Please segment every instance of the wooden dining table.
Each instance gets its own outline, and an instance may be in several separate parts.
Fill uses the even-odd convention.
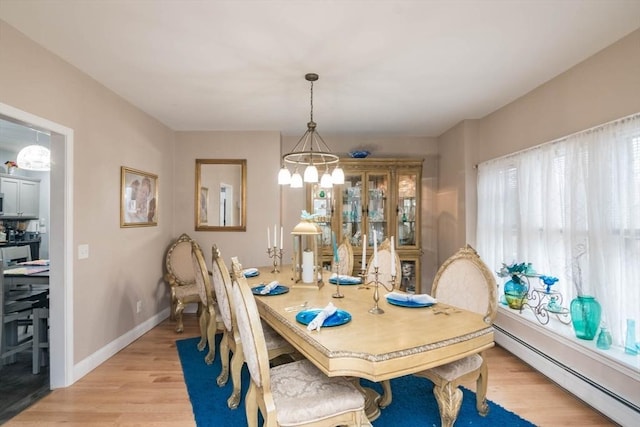
[[[294,283],[291,266],[283,266],[279,273],[272,273],[273,266],[259,268],[259,276],[247,278],[249,285],[253,287],[273,281],[288,287],[290,291],[277,295],[255,296],[261,317],[303,355],[329,376],[347,376],[367,379],[374,382],[383,382],[383,395],[363,387],[367,403],[367,417],[372,421],[380,415],[380,409],[392,403],[392,395],[388,380],[442,365],[485,350],[494,345],[494,328],[483,321],[482,315],[440,303],[425,307],[407,307],[392,305],[383,296],[388,292],[379,285],[379,306],[385,313],[373,314],[368,311],[374,306],[374,286],[366,288],[360,285],[340,285],[341,298],[332,297],[336,292],[336,285],[328,283],[329,272],[324,272],[324,286],[319,287],[315,284]],[[351,320],[345,324],[329,327],[323,327],[318,331],[308,331],[305,325],[297,321],[296,317],[302,309],[323,308],[330,302],[351,315]]]

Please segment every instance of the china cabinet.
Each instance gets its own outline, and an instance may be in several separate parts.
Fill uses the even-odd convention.
[[[0,192],[4,193],[3,214],[3,218],[38,218],[39,214],[40,180],[24,177],[17,177],[14,175],[2,175],[0,178]]]
[[[420,221],[421,213],[420,188],[422,169],[422,159],[406,159],[369,158],[365,159],[341,159],[340,164],[345,174],[345,183],[328,188],[321,188],[319,184],[309,185],[307,195],[307,210],[315,215],[314,220],[322,232],[322,265],[330,265],[332,254],[332,231],[334,231],[339,244],[346,237],[354,248],[354,275],[359,274],[362,264],[362,250],[366,251],[366,260],[372,255],[374,230],[378,245],[388,238],[393,237],[403,267],[398,279],[399,288],[411,292],[420,292],[420,271],[421,253]]]

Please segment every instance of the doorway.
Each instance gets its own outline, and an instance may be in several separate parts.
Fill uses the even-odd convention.
[[[36,129],[50,134],[50,144],[52,168],[50,172],[50,200],[49,239],[50,278],[49,353],[50,388],[66,387],[74,382],[73,368],[73,279],[72,275],[73,259],[73,229],[72,225],[73,201],[73,130],[51,121],[0,102],[0,118],[18,124]]]

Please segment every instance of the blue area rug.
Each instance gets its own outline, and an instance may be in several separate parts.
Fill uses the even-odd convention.
[[[198,337],[176,341],[178,351],[183,370],[184,376],[196,421],[198,427],[236,427],[246,425],[244,406],[244,398],[248,387],[249,375],[245,365],[242,374],[242,398],[238,410],[229,410],[226,402],[232,391],[231,379],[224,387],[218,387],[216,381],[221,369],[219,351],[212,365],[206,365],[203,358],[207,351],[199,352],[197,348]],[[432,383],[425,379],[412,376],[405,376],[391,381],[393,396],[392,404],[381,412],[381,416],[371,424],[375,427],[441,426],[438,407],[432,392]],[[490,410],[486,417],[479,416],[475,407],[475,393],[463,388],[464,398],[455,426],[520,427],[530,427],[535,425],[494,403],[489,401]],[[364,380],[365,385],[375,388],[381,392],[381,388],[376,384]],[[217,334],[216,341],[220,341],[221,336]],[[263,420],[259,417],[260,425]]]

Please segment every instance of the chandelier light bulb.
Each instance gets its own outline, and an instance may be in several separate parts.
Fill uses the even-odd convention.
[[[303,182],[302,177],[299,172],[295,171],[291,177],[291,185],[290,183],[291,188],[302,188],[303,186]]]
[[[283,185],[289,185],[291,182],[292,177],[290,172],[287,168],[283,166],[278,175],[278,184]]]
[[[331,188],[333,185],[332,177],[331,176],[328,172],[329,171],[325,171],[325,172],[322,176],[320,182],[320,187],[323,188]]]
[[[333,184],[340,185],[340,184],[344,184],[344,178],[345,180],[343,169],[338,166],[336,166],[332,173],[332,178]]]
[[[311,183],[317,183],[318,181],[318,171],[316,167],[312,164],[308,165],[310,166],[307,166],[304,172],[304,182]]]

